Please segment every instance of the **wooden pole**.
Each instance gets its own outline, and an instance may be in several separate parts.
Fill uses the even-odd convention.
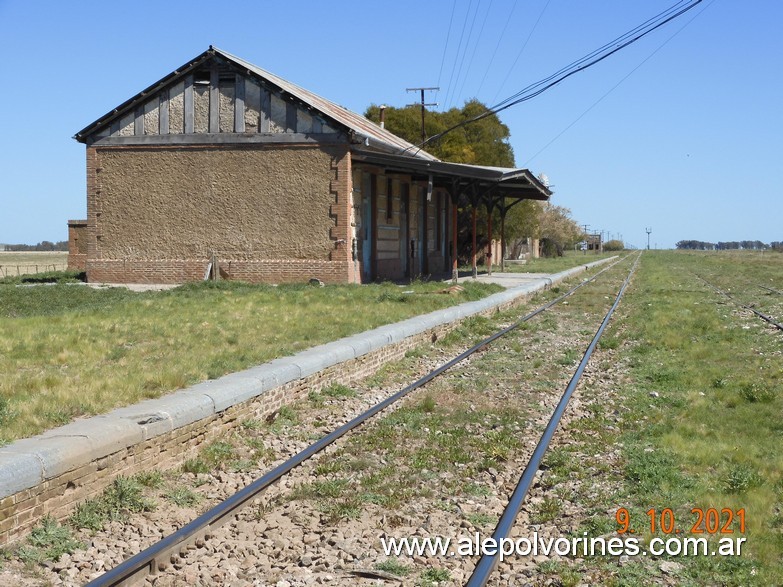
[[[477,248],[476,229],[477,222],[476,205],[475,200],[472,204],[472,276],[474,279],[477,278],[476,249]]]
[[[456,199],[452,198],[452,280],[454,284],[458,283],[458,272],[457,249],[457,237],[458,227],[457,206]]]
[[[505,238],[505,218],[506,214],[505,201],[505,197],[503,197],[502,202],[500,209],[501,219],[501,253],[500,266],[501,272],[505,272],[506,241]]]
[[[488,211],[488,225],[487,229],[488,233],[487,258],[487,274],[490,275],[492,274],[492,216],[493,208],[489,203],[487,207]]]

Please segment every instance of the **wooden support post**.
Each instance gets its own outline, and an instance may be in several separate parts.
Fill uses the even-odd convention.
[[[220,133],[219,122],[219,111],[220,107],[219,100],[219,72],[216,66],[213,66],[210,71],[209,100],[209,108],[208,127],[209,133]]]
[[[500,212],[501,216],[501,251],[500,268],[501,272],[505,272],[506,241],[505,238],[505,219],[506,213],[505,200],[505,196],[501,200]]]
[[[159,97],[159,135],[166,135],[170,132],[169,109],[169,99],[168,90],[163,90]]]
[[[457,245],[458,223],[457,204],[458,196],[452,196],[452,280],[454,284],[458,284],[458,264]]]
[[[135,112],[134,127],[134,135],[139,136],[144,136],[144,107],[142,106],[136,108]]]
[[[235,89],[234,112],[234,131],[237,133],[245,133],[245,97],[246,93],[245,82],[245,78],[241,75],[235,75]]]
[[[471,255],[472,263],[472,276],[474,279],[477,278],[477,264],[476,260],[477,240],[476,230],[477,228],[477,210],[476,212],[477,205],[475,200],[471,202],[472,212],[472,257]]]
[[[261,102],[259,116],[259,133],[270,133],[271,107],[271,95],[268,89],[262,86],[260,94],[261,96]]]
[[[371,218],[370,223],[371,230],[370,239],[371,254],[370,265],[370,280],[376,280],[378,276],[378,231],[377,227],[378,221],[377,190],[377,174],[371,173],[370,204],[370,214]]]
[[[184,134],[193,134],[195,126],[194,101],[193,75],[189,75],[185,77],[184,90]]]
[[[493,207],[491,204],[491,198],[490,202],[487,206],[488,214],[487,239],[488,237],[487,252],[487,274],[490,275],[492,274],[492,219]]]
[[[425,189],[419,189],[419,199],[422,200],[421,205],[424,211],[422,215],[422,227],[421,231],[424,236],[421,245],[423,249],[421,252],[421,269],[422,275],[429,275],[430,269],[430,243],[429,228],[430,202],[427,196],[429,195]]]

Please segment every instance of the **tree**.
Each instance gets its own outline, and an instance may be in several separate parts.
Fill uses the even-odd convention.
[[[507,245],[507,252],[508,258],[515,259],[519,257],[522,249],[521,248],[525,243],[528,237],[537,237],[540,233],[540,224],[541,206],[540,202],[532,200],[524,200],[515,205],[507,212],[505,226],[505,233]]]
[[[583,238],[583,232],[572,218],[570,209],[547,202],[542,204],[539,219],[539,235],[543,242],[544,256],[550,256],[554,254],[561,255],[563,250],[570,247]]]
[[[480,120],[463,126],[424,146],[425,150],[437,158],[449,162],[502,167],[515,167],[513,150],[509,142],[510,136],[509,128],[501,122],[497,115],[493,114]],[[428,111],[425,117],[425,133],[431,137],[488,111],[488,107],[474,99],[465,103],[462,109],[452,108],[446,112]],[[421,140],[421,111],[419,106],[408,106],[401,108],[385,107],[385,126],[391,132],[413,144],[419,144]],[[365,116],[376,123],[380,123],[380,107],[372,104],[365,112]]]

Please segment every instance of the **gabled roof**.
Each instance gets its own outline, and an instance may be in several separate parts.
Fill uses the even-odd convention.
[[[408,149],[416,150],[415,146],[387,130],[382,128],[365,117],[271,73],[237,57],[216,48],[211,48],[218,54],[236,63],[288,93],[356,133],[361,139],[368,138],[379,143],[392,147],[394,153]],[[424,151],[419,151],[419,157],[423,159],[437,160],[435,157]]]
[[[208,50],[153,84],[141,92],[78,132],[74,137],[78,142],[86,142],[89,136],[130,112],[166,87],[175,83],[209,60],[216,58],[223,59],[242,71],[261,80],[271,87],[291,96],[351,132],[356,140],[372,148],[392,153],[398,153],[405,150],[415,150],[415,146],[372,122],[365,117],[233,55],[211,46]],[[420,159],[435,160],[437,158],[419,149],[415,156]]]
[[[74,138],[81,142],[87,142],[98,133],[146,103],[166,88],[176,84],[205,64],[213,60],[227,64],[239,74],[255,79],[269,90],[296,102],[322,117],[332,126],[349,134],[353,143],[352,156],[359,161],[380,165],[387,169],[441,182],[459,187],[491,191],[501,197],[524,199],[548,200],[552,192],[527,169],[500,168],[444,162],[372,122],[365,117],[211,45],[208,50],[161,79],[77,133]]]

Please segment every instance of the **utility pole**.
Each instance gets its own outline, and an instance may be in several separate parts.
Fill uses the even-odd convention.
[[[647,250],[650,250],[650,235],[652,231],[652,229],[650,228],[645,228],[645,230],[647,234]]]
[[[418,88],[406,88],[406,92],[414,92],[419,91],[421,98],[421,138],[423,143],[426,139],[426,136],[424,123],[425,119],[425,106],[437,106],[437,103],[425,103],[425,91],[437,91],[441,88],[437,87],[420,87]]]

